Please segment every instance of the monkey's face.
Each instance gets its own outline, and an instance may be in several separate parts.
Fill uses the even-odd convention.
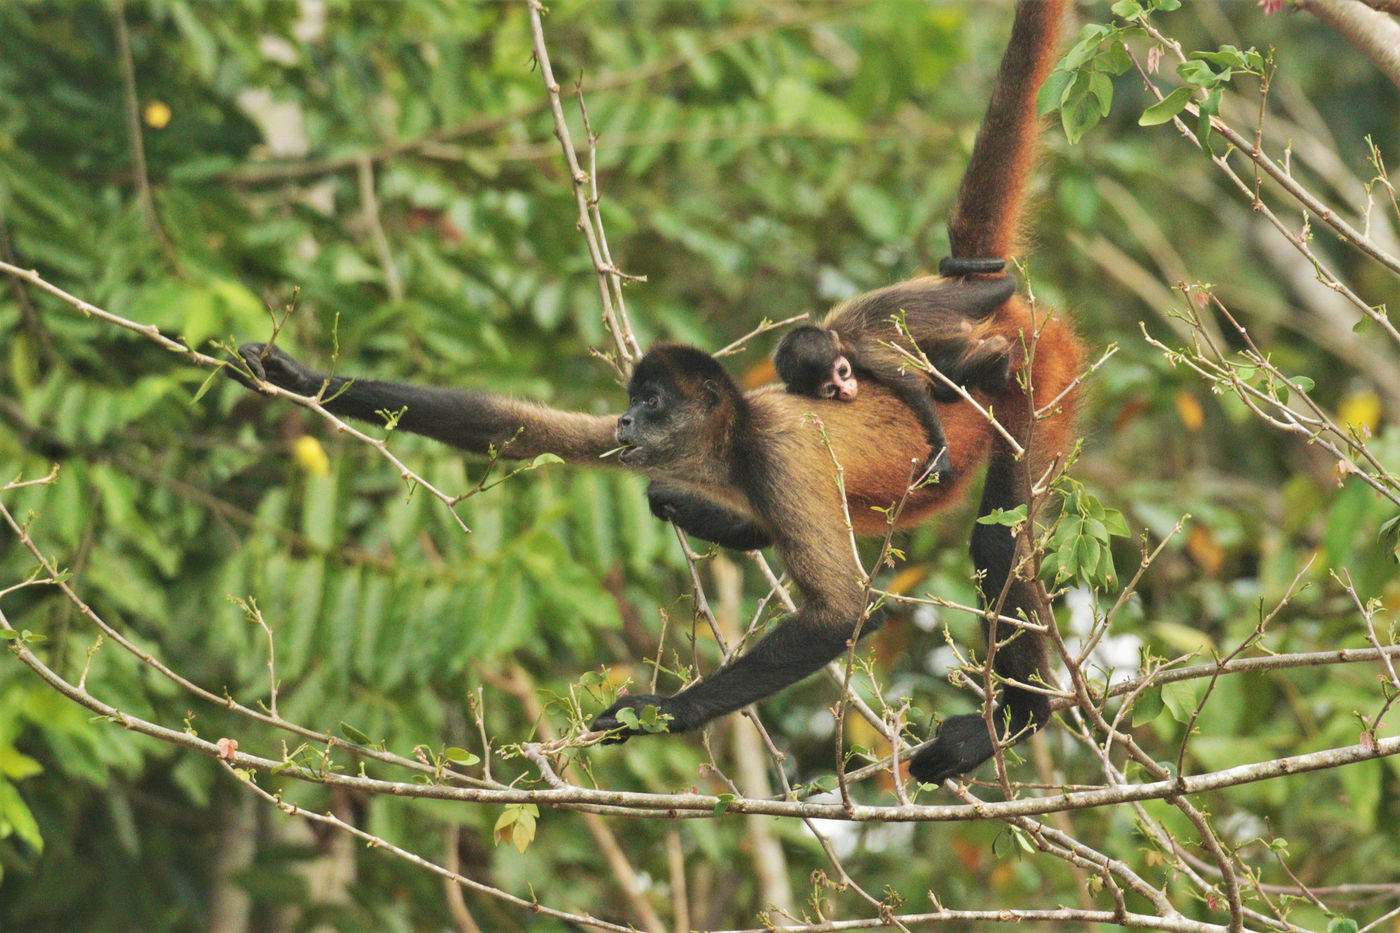
[[[676,431],[674,423],[678,400],[673,387],[650,380],[640,383],[635,379],[629,389],[629,406],[619,418],[615,431],[616,441],[627,448],[619,454],[619,461],[632,466],[643,467],[666,458],[672,447]]]
[[[629,406],[618,420],[614,437],[627,448],[618,456],[621,462],[656,478],[679,477],[694,480],[717,469],[726,455],[722,450],[725,420],[731,420],[739,392],[722,368],[704,351],[676,345],[663,345],[650,351],[638,364],[628,388]]]
[[[838,335],[833,330],[803,325],[790,331],[779,345],[774,361],[780,377],[789,393],[810,397],[851,401],[857,397],[858,384],[851,364],[845,355]]]
[[[712,392],[703,388],[694,393],[687,393],[674,383],[647,381],[633,386],[630,392],[629,407],[618,419],[615,435],[617,442],[627,448],[618,455],[621,462],[655,477],[674,476],[694,478],[694,471],[707,469],[706,459],[711,455],[711,416],[714,409]]]
[[[844,355],[838,354],[826,367],[825,377],[817,390],[819,396],[825,398],[834,398],[843,401],[851,401],[857,397],[858,387],[851,365]]]

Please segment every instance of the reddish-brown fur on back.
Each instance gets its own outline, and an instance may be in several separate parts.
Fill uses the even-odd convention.
[[[799,480],[806,485],[830,485],[833,473],[832,454],[841,465],[852,523],[858,533],[879,534],[885,527],[885,516],[877,511],[898,502],[908,486],[914,461],[922,463],[928,452],[924,432],[911,411],[893,399],[885,387],[872,383],[853,401],[816,400],[767,389],[749,394],[754,411],[764,413],[762,427],[786,422],[811,438],[793,443],[812,448],[786,462],[803,464],[812,475]],[[986,325],[988,334],[999,334],[1030,353],[1032,399],[1025,396],[1021,375],[1028,361],[1018,348],[1011,384],[994,395],[978,392],[973,396],[1029,450],[1029,475],[1035,480],[1056,457],[1065,454],[1072,441],[1073,421],[1079,398],[1078,387],[1066,393],[1083,364],[1083,349],[1068,324],[1041,311],[1033,322],[1030,304],[1016,296]],[[965,402],[938,405],[953,465],[952,480],[913,492],[900,516],[900,527],[913,526],[937,510],[956,502],[1001,441],[984,415]],[[816,426],[802,424],[810,414],[821,420],[831,451],[827,454]],[[1033,413],[1063,395],[1043,420],[1035,420]]]

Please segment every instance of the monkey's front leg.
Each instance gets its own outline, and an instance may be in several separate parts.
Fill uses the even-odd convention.
[[[758,550],[769,547],[773,540],[753,518],[693,491],[653,481],[647,488],[648,502],[653,515],[664,521],[670,521],[689,535],[718,544],[726,548],[743,551]]]
[[[467,451],[517,460],[530,459],[544,453],[553,453],[574,464],[617,466],[616,460],[600,461],[602,455],[615,448],[615,417],[564,411],[482,391],[425,387],[405,383],[336,376],[328,377],[305,366],[276,347],[257,343],[242,345],[238,351],[250,373],[274,385],[302,395],[315,395],[324,387],[322,406],[332,413],[384,425],[386,414],[395,418],[396,429],[423,435]],[[229,371],[241,383],[257,388],[238,366],[230,366]]]

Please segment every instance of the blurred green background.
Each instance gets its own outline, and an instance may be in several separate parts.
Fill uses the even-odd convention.
[[[0,5],[0,255],[99,306],[206,347],[211,339],[267,339],[270,308],[296,307],[280,342],[315,366],[329,363],[336,329],[343,372],[492,389],[595,412],[617,411],[624,394],[588,347],[604,345],[597,291],[532,58],[523,3],[149,1],[124,5],[138,106],[128,107],[113,4],[16,2]],[[670,650],[688,657],[689,586],[674,535],[649,515],[636,478],[543,467],[461,505],[467,537],[438,501],[407,492],[389,463],[298,407],[265,402],[223,379],[195,401],[207,375],[154,345],[7,280],[0,283],[0,478],[37,478],[59,463],[59,482],[5,498],[94,609],[179,672],[250,705],[268,698],[265,637],[228,598],[255,596],[276,636],[281,714],[333,733],[344,723],[397,751],[479,743],[469,701],[483,685],[486,731],[504,743],[532,736],[537,718],[502,683],[503,672],[526,679],[555,730],[568,727],[558,696],[600,664],[644,680],[667,613]],[[717,348],[752,329],[931,267],[947,251],[944,225],[1009,27],[1010,3],[558,2],[544,19],[556,74],[568,85],[581,76],[594,129],[603,216],[617,264],[647,281],[627,286],[630,316],[644,343],[663,336]],[[1187,511],[1193,519],[1144,581],[1121,630],[1165,656],[1238,643],[1311,557],[1307,587],[1275,621],[1267,644],[1279,652],[1365,645],[1364,629],[1328,571],[1347,569],[1361,594],[1400,606],[1394,561],[1376,535],[1393,512],[1360,482],[1340,482],[1323,452],[1269,428],[1146,345],[1138,323],[1171,345],[1184,342],[1177,282],[1207,282],[1286,371],[1311,375],[1323,406],[1377,433],[1372,450],[1400,468],[1398,348],[1352,330],[1357,317],[1174,129],[1136,125],[1149,99],[1132,72],[1117,80],[1114,112],[1073,148],[1052,125],[1037,175],[1025,275],[1039,300],[1073,319],[1094,350],[1122,346],[1091,384],[1076,478],[1155,542]],[[91,720],[15,663],[0,662],[0,930],[440,930],[455,922],[437,879],[358,844],[319,835],[251,799],[212,762]],[[1189,48],[1278,47],[1265,137],[1311,187],[1349,217],[1365,203],[1367,136],[1400,164],[1398,92],[1339,36],[1306,14],[1266,16],[1254,3],[1198,1],[1158,21]],[[548,903],[629,916],[582,816],[545,810],[527,852],[491,842],[499,808],[342,798],[289,783],[289,799],[340,814],[434,859],[451,842],[466,874]],[[1270,831],[1290,840],[1291,866],[1308,883],[1400,878],[1400,770],[1395,759],[1244,787],[1206,800],[1240,846]],[[675,896],[667,852],[679,848],[688,867],[691,926],[750,926],[785,886],[800,908],[826,858],[800,823],[731,819],[615,824],[658,910]],[[924,905],[930,885],[950,907],[1042,906],[1081,901],[1069,870],[1006,845],[999,824],[856,827],[837,837],[864,886]],[[1357,741],[1355,710],[1377,706],[1376,669],[1362,665],[1221,680],[1186,765],[1207,770]],[[278,756],[281,741],[192,698],[109,644],[91,653],[95,632],[53,588],[26,588],[0,603],[13,625],[47,635],[42,656],[122,709]],[[973,706],[945,682],[935,621],[975,643],[973,619],[929,612],[886,626],[875,663],[891,695],[911,695],[922,721]],[[637,741],[590,755],[599,786],[665,791],[718,788],[696,739]],[[832,773],[831,685],[816,679],[761,704],[793,774],[805,781]],[[905,588],[972,602],[965,506],[904,537]],[[483,465],[406,435],[393,446],[421,475],[450,492],[471,488]],[[1398,281],[1317,227],[1314,247],[1370,302],[1400,300]],[[1155,862],[1124,811],[1079,814],[1075,827],[1149,875]],[[563,929],[469,892],[467,902],[483,929]],[[0,589],[23,580],[33,563],[8,530],[0,534]],[[128,119],[139,119],[156,226],[135,183]],[[736,375],[762,381],[773,334],[727,362]],[[764,832],[781,842],[782,879],[755,874],[755,839]],[[1093,780],[1093,767],[1051,736],[1051,749],[1068,781]],[[1241,80],[1225,114],[1250,129],[1257,83]],[[1163,720],[1141,738],[1174,760],[1182,726]],[[733,762],[736,717],[717,726],[716,757]],[[1263,846],[1252,858],[1272,881],[1286,881]],[[1396,216],[1371,229],[1394,252]],[[748,581],[743,617],[764,588]]]

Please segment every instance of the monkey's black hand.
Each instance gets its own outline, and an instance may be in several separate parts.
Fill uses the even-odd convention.
[[[936,476],[939,483],[945,484],[951,481],[954,472],[951,459],[946,446],[939,448],[936,452],[932,453],[921,469],[919,476],[924,477],[924,482],[929,482]]]
[[[310,370],[280,349],[261,343],[249,343],[239,347],[238,354],[253,376],[279,387],[304,395],[313,394],[320,389],[323,379],[321,375]],[[228,371],[235,380],[250,388],[257,388],[256,384],[242,371],[242,367],[235,361],[228,367]]]
[[[652,514],[659,519],[672,522],[688,534],[730,549],[744,551],[757,550],[770,546],[773,540],[751,518],[693,492],[654,482],[647,487],[647,498]]]
[[[670,728],[674,718],[671,709],[673,705],[672,698],[650,694],[622,695],[614,704],[595,718],[589,728],[594,731],[618,731],[604,740],[604,744],[616,744],[624,742],[634,735],[681,730]],[[626,709],[631,715],[621,714]]]

